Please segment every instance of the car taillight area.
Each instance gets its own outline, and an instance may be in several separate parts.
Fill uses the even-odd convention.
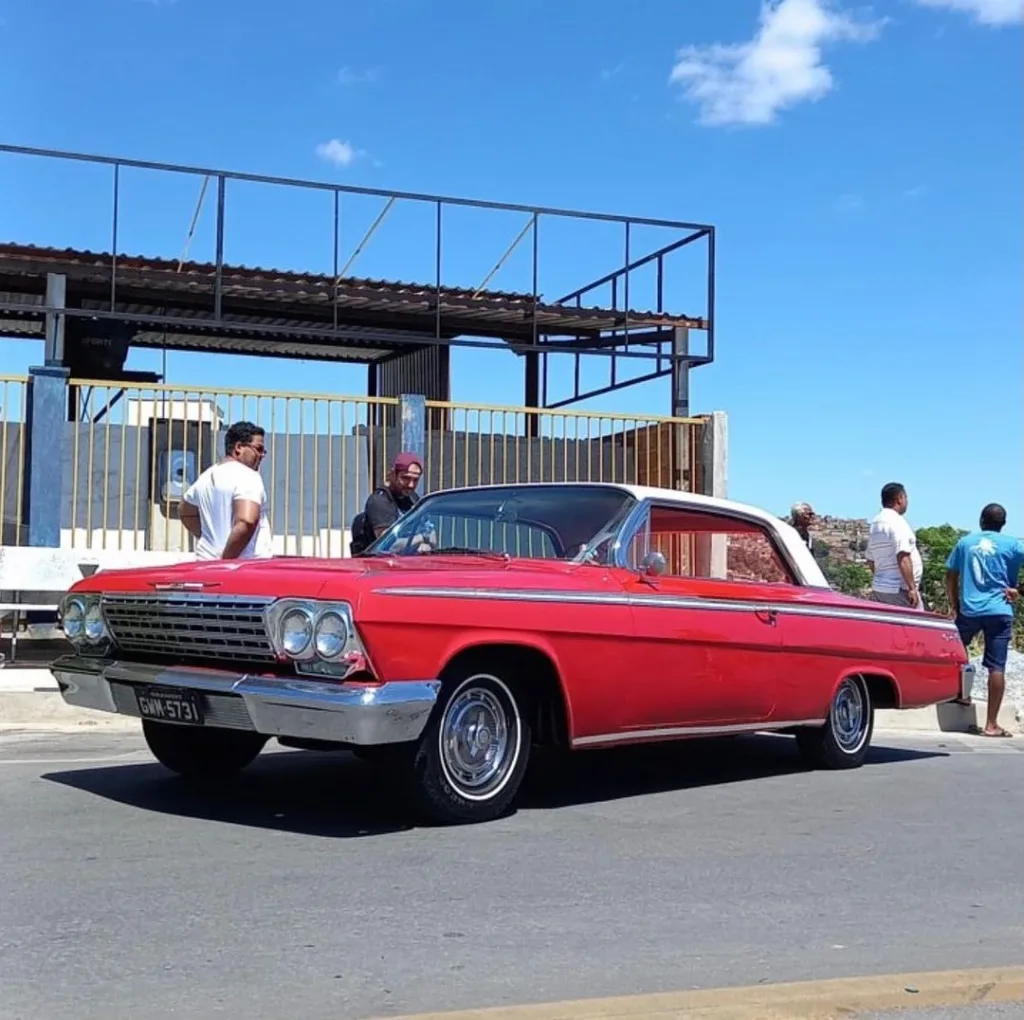
[[[238,666],[265,670],[289,666],[298,674],[332,679],[371,678],[372,668],[355,626],[350,604],[343,602],[251,596],[180,593],[70,593],[62,602],[60,614],[64,634],[80,654],[101,656],[120,655],[146,661]]]

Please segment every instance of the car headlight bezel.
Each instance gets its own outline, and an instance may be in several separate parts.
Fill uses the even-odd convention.
[[[351,605],[346,602],[327,600],[285,598],[276,601],[266,611],[267,631],[280,661],[293,663],[296,671],[302,674],[340,679],[359,671],[372,671],[366,652],[355,625]],[[293,644],[289,649],[285,639],[285,625],[300,619],[307,622],[308,640],[299,648]]]
[[[310,610],[301,606],[293,606],[281,615],[277,635],[282,649],[289,658],[299,660],[309,657],[314,633],[314,616]]]
[[[58,617],[64,637],[73,645],[78,652],[89,654],[101,653],[108,649],[111,643],[111,634],[103,612],[102,597],[100,593],[88,593],[70,592],[64,596],[59,606]]]

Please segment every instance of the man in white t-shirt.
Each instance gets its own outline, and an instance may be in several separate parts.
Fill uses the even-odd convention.
[[[225,457],[202,473],[184,494],[180,509],[181,522],[196,540],[196,554],[199,559],[225,559],[271,557],[271,538],[267,515],[267,494],[258,469],[266,453],[264,430],[253,423],[244,421],[233,424],[227,431],[225,442]]]
[[[866,556],[873,575],[870,598],[883,603],[921,609],[920,587],[923,565],[917,546],[915,533],[905,519],[908,502],[907,492],[902,484],[893,482],[885,485],[881,491],[882,510],[871,520]]]

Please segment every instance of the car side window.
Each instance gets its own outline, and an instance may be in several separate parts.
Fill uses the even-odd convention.
[[[629,566],[637,570],[648,552],[660,553],[665,560],[664,576],[717,579],[756,583],[796,583],[791,569],[780,553],[768,529],[758,523],[712,511],[652,506],[646,521],[630,542],[626,557]]]

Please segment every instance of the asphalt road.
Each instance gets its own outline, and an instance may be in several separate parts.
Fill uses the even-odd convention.
[[[482,827],[410,828],[404,807],[378,772],[345,756],[269,752],[225,791],[192,795],[150,759],[133,734],[0,734],[0,1016],[5,1020],[100,1020],[228,1017],[232,1020],[327,1020],[730,985],[1024,963],[1024,812],[1024,739],[886,738],[863,769],[846,773],[808,773],[788,738],[760,737],[592,755],[533,772],[519,813]],[[932,1012],[943,1020],[983,1020],[1024,1015],[1024,1005]]]

